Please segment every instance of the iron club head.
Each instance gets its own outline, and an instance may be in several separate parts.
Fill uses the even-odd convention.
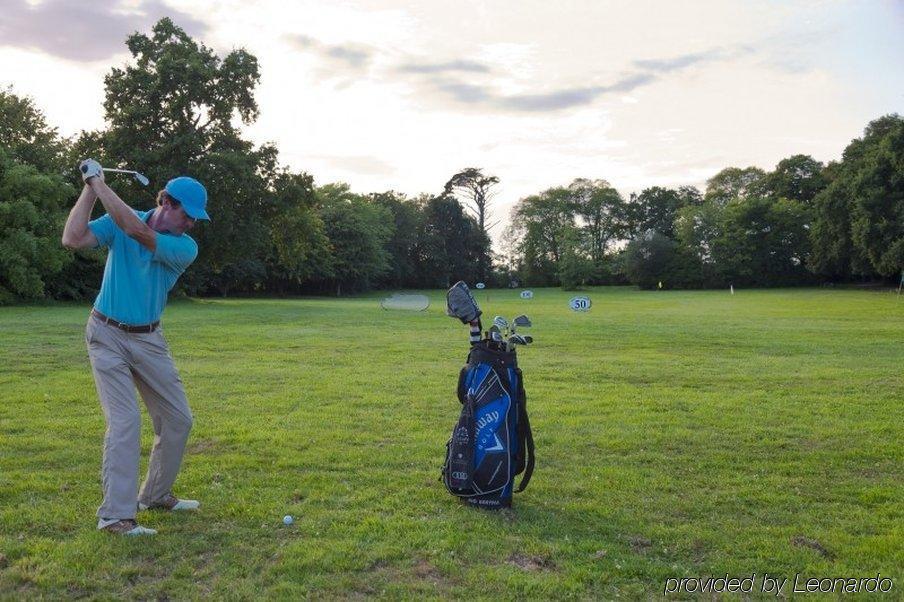
[[[129,170],[113,168],[103,168],[103,171],[107,172],[120,173],[131,174],[141,185],[146,186],[149,184],[149,179],[144,175],[138,172],[133,170]]]

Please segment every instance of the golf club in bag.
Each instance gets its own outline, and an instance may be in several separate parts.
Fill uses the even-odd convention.
[[[447,292],[447,314],[472,326],[471,346],[466,365],[460,371],[457,392],[462,405],[460,415],[449,440],[441,478],[449,492],[471,505],[488,509],[511,508],[513,493],[523,491],[530,481],[534,466],[534,443],[527,413],[523,376],[517,365],[516,345],[527,344],[526,338],[519,335],[506,343],[489,335],[480,340],[480,309],[464,282],[459,282]],[[521,480],[515,489],[515,477],[523,473]],[[475,329],[479,336],[473,336]]]

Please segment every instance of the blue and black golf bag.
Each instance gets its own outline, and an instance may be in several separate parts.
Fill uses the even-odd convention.
[[[462,405],[460,417],[447,444],[446,458],[442,472],[443,481],[450,492],[470,504],[482,508],[495,509],[511,507],[513,491],[523,491],[529,483],[534,467],[534,443],[526,409],[526,400],[521,371],[517,365],[516,352],[501,348],[491,340],[481,340],[472,343],[467,363],[460,372],[458,386],[458,398]],[[515,477],[522,473],[523,477],[515,490]]]

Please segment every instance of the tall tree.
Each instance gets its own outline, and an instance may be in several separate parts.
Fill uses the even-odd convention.
[[[632,199],[628,207],[629,222],[630,224],[629,231],[632,237],[636,237],[648,231],[655,231],[670,238],[674,238],[674,227],[678,212],[686,203],[685,197],[677,190],[655,186],[646,189]]]
[[[380,277],[389,270],[390,255],[385,249],[386,242],[391,238],[393,227],[392,216],[387,209],[351,192],[346,184],[330,184],[317,189],[320,215],[328,238],[331,251],[327,274],[327,281],[339,296],[344,291],[366,290]]]
[[[18,299],[42,299],[47,293],[49,284],[71,261],[71,256],[61,247],[60,238],[65,217],[63,209],[65,201],[75,193],[59,174],[41,174],[33,165],[24,165],[13,160],[4,148],[0,148],[0,304],[10,303]]]
[[[724,205],[734,199],[742,199],[761,194],[763,190],[763,183],[766,173],[763,169],[755,167],[740,168],[729,167],[722,170],[707,181],[705,199],[714,203]]]
[[[904,151],[901,146],[904,121],[898,114],[890,114],[870,122],[865,129],[863,137],[854,140],[845,148],[841,163],[831,164],[823,171],[830,184],[814,198],[814,219],[811,233],[812,251],[808,265],[813,271],[835,279],[844,279],[856,275],[868,278],[879,276],[894,279],[904,268]]]
[[[665,285],[669,287],[675,286],[674,266],[678,252],[676,243],[670,238],[653,229],[648,229],[635,238],[626,246],[623,257],[624,271],[630,282],[642,288],[650,289],[656,288],[660,282],[665,281]]]
[[[775,169],[764,177],[762,184],[764,194],[777,198],[785,198],[810,203],[817,194],[826,187],[827,182],[822,173],[824,168],[823,164],[808,155],[797,154],[782,160],[777,165]]]
[[[576,227],[564,229],[563,234],[559,260],[556,274],[563,289],[568,290],[575,290],[588,283],[594,278],[597,265],[588,250],[587,240],[583,239],[581,230]]]
[[[394,227],[392,237],[387,241],[386,248],[390,255],[390,270],[379,280],[381,285],[396,287],[409,286],[414,285],[416,277],[415,268],[415,249],[417,241],[420,217],[418,206],[403,195],[392,191],[370,195],[371,201],[377,205],[386,208],[391,215]]]
[[[472,283],[478,280],[482,280],[485,275],[479,272],[479,260],[489,254],[489,240],[473,218],[465,214],[460,204],[446,194],[438,197],[422,197],[419,201],[421,208],[421,222],[415,247],[417,281],[426,287],[441,287],[446,288],[456,281],[461,280]]]
[[[625,203],[619,192],[605,180],[592,180],[580,178],[573,181],[568,187],[576,215],[581,225],[582,233],[592,261],[597,265],[603,263],[609,244],[623,233],[625,226]]]
[[[558,282],[558,264],[566,247],[566,241],[576,227],[576,213],[571,192],[568,188],[558,187],[519,200],[512,212],[510,227],[512,231],[511,237],[518,241],[518,249],[523,260],[524,277],[526,281],[536,284],[550,284]]]
[[[453,175],[446,183],[444,187],[444,193],[460,198],[467,209],[471,211],[476,219],[481,232],[489,239],[489,230],[497,224],[486,224],[489,217],[489,206],[495,194],[494,188],[499,182],[498,177],[484,174],[480,168],[468,167]],[[484,257],[479,258],[479,280],[485,280],[489,264],[489,253]]]
[[[140,190],[127,180],[117,185],[135,205],[151,207],[156,191],[172,176],[186,174],[197,177],[208,188],[211,220],[192,234],[199,239],[199,256],[193,269],[186,273],[180,284],[193,292],[216,291],[225,294],[233,290],[254,290],[265,281],[269,243],[266,205],[273,203],[272,184],[278,167],[276,148],[267,145],[257,148],[240,136],[236,123],[251,124],[259,113],[253,93],[260,77],[257,59],[242,49],[233,50],[222,60],[204,45],[198,43],[166,17],[155,24],[150,35],[135,32],[126,42],[134,62],[123,68],[115,68],[105,77],[106,95],[104,106],[109,127],[105,132],[86,134],[87,138],[99,138],[102,164],[127,165],[146,173],[155,185]]]
[[[788,199],[773,200],[765,197],[751,197],[744,200],[737,200],[725,206],[720,216],[719,234],[713,242],[713,255],[717,269],[725,283],[763,285],[787,284],[806,281],[807,226],[810,220],[806,206],[802,203]]]
[[[680,210],[675,222],[675,232],[682,249],[694,257],[700,266],[702,280],[707,283],[712,283],[717,274],[716,259],[714,252],[715,241],[722,236],[724,206],[710,200],[698,206],[688,205]]]
[[[837,177],[832,177],[829,185],[814,198],[813,221],[810,234],[812,251],[809,257],[808,266],[811,271],[834,280],[846,280],[852,276],[852,261],[854,250],[851,235],[850,200],[852,196],[849,181],[846,176],[839,173]],[[826,169],[826,173],[841,172],[840,164],[831,164]]]
[[[283,169],[273,181],[273,202],[266,207],[268,212],[266,216],[270,246],[266,262],[269,288],[278,292],[297,292],[302,284],[310,279],[326,277],[325,266],[329,265],[330,256],[329,243],[321,217],[315,209],[317,201],[313,185],[313,177],[305,173],[293,173]]]
[[[18,96],[10,89],[0,91],[0,147],[6,151],[8,159],[31,166],[44,173],[59,172],[64,168],[63,162],[66,146],[65,141],[59,137],[57,129],[49,126],[43,113],[30,98]]]
[[[867,258],[871,269],[881,276],[892,279],[904,273],[904,119],[899,118],[897,123],[888,129],[864,155],[861,163],[853,174],[852,188],[851,223],[852,242],[856,249]]]

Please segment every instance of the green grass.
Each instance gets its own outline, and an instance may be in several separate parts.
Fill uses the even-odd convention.
[[[467,328],[444,316],[444,292],[431,290],[431,308],[422,314],[381,311],[377,294],[346,299],[197,300],[174,303],[166,310],[165,331],[187,390],[196,421],[176,492],[202,500],[202,512],[191,516],[148,513],[142,522],[161,531],[153,539],[114,538],[96,531],[94,513],[100,502],[99,464],[104,425],[88,363],[83,334],[87,305],[1,308],[0,322],[0,598],[42,597],[215,598],[339,598],[380,595],[391,598],[648,598],[661,596],[666,577],[720,575],[891,576],[898,596],[904,587],[904,300],[888,292],[789,290],[722,292],[640,292],[622,287],[589,290],[594,306],[586,315],[568,310],[569,293],[538,288],[532,301],[520,300],[516,290],[479,293],[487,315],[529,313],[536,343],[521,354],[537,448],[537,468],[528,491],[517,495],[513,513],[487,513],[460,506],[437,480],[447,437],[459,411],[453,388],[467,351]],[[152,438],[145,414],[142,448],[145,460]],[[282,526],[283,514],[296,515],[295,526]]]

